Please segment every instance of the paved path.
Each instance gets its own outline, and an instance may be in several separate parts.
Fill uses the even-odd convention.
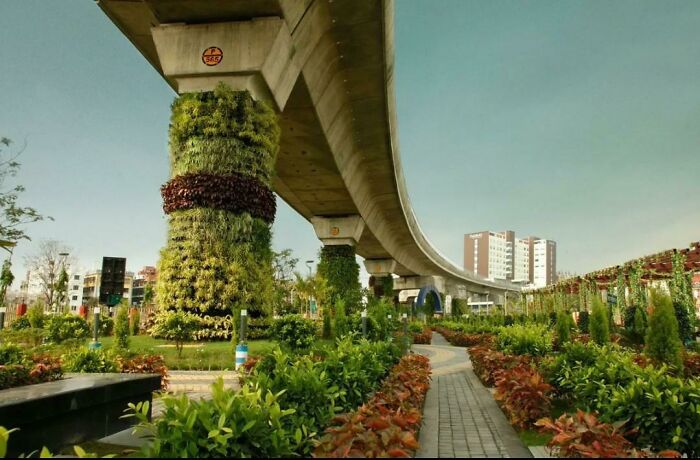
[[[465,348],[451,346],[440,334],[434,333],[431,345],[414,345],[413,350],[430,358],[433,369],[433,379],[425,403],[423,424],[420,431],[420,440],[421,447],[416,456],[420,458],[453,458],[488,457],[513,458],[532,457],[530,452],[519,439],[517,435],[494,400],[489,390],[483,386],[474,373]]]

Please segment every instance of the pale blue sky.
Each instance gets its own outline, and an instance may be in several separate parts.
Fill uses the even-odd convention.
[[[463,233],[488,229],[512,229],[522,236],[534,234],[559,242],[559,269],[582,272],[700,239],[699,173],[700,103],[700,1],[530,1],[398,0],[396,7],[396,70],[401,154],[411,199],[424,231],[439,250],[461,266]],[[0,4],[0,134],[20,144],[27,139],[20,181],[28,187],[23,200],[57,219],[30,227],[33,239],[56,238],[71,246],[84,268],[96,268],[103,255],[127,256],[129,270],[156,263],[165,235],[166,225],[158,187],[167,180],[167,126],[173,92],[91,0],[3,0]],[[319,245],[310,225],[281,202],[274,228],[276,249],[291,247],[302,261],[316,256]],[[17,250],[16,275],[22,276],[22,256],[35,248],[24,242]]]

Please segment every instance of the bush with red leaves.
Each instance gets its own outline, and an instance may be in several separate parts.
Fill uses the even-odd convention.
[[[478,346],[469,348],[469,354],[474,371],[485,386],[492,387],[496,384],[496,377],[498,372],[505,369],[510,369],[522,364],[529,365],[532,359],[527,355],[507,355],[484,346]]]
[[[431,343],[432,339],[432,330],[428,328],[425,328],[422,332],[417,334],[413,334],[413,343],[416,344],[425,344],[429,345]]]
[[[169,381],[169,376],[168,369],[165,363],[164,357],[161,355],[138,355],[128,358],[120,356],[116,358],[118,367],[121,373],[144,374],[157,374],[161,375],[161,388],[166,391]]]
[[[421,411],[430,383],[430,364],[426,357],[412,354],[403,357],[399,363],[393,368],[380,389],[373,398],[354,412],[335,417],[314,451],[314,457],[320,458],[379,457],[409,457],[419,447],[416,436],[422,418]]]
[[[274,220],[276,209],[276,202],[274,194],[267,186],[257,179],[243,174],[221,175],[201,173],[177,176],[161,187],[161,192],[164,202],[163,209],[167,215],[175,211],[202,207],[206,208],[226,210],[236,213],[248,212],[251,216],[260,218],[270,223]]]
[[[542,375],[529,365],[525,364],[520,364],[510,369],[504,369],[497,371],[495,375],[496,391],[494,398],[498,401],[513,425],[526,430],[539,419],[548,414],[551,408],[552,394],[555,388],[547,383]]]
[[[686,377],[691,378],[695,378],[700,377],[700,353],[686,353],[684,357],[684,370]]]
[[[467,334],[436,326],[435,331],[443,335],[448,342],[452,345],[462,347],[485,346],[492,347],[495,342],[495,336],[488,334]]]
[[[644,458],[648,457],[669,458],[678,458],[682,456],[677,451],[667,450],[655,454],[647,451],[636,449],[621,430],[624,423],[609,424],[600,422],[595,415],[578,410],[575,415],[565,414],[553,421],[549,418],[542,418],[534,424],[543,432],[553,434],[552,438],[548,445],[554,455],[563,458]]]

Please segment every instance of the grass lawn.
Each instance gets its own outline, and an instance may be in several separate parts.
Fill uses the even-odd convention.
[[[235,364],[235,346],[229,341],[207,342],[196,342],[185,344],[181,358],[179,358],[174,343],[161,339],[155,339],[146,335],[130,336],[130,352],[160,354],[164,356],[166,364],[170,370],[210,370],[233,369]],[[249,351],[249,356],[256,356],[270,351],[277,343],[266,340],[248,341]],[[100,341],[104,349],[112,348],[113,337],[101,337]]]
[[[551,439],[553,435],[547,434],[543,434],[538,432],[534,430],[524,430],[518,432],[519,437],[523,443],[527,446],[542,446],[547,444]]]

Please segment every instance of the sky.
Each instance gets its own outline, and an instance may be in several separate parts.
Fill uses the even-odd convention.
[[[402,163],[412,204],[421,226],[434,246],[458,265],[462,264],[463,234],[484,230],[513,230],[520,236],[535,235],[557,241],[559,270],[583,273],[700,239],[700,27],[700,1],[617,0],[613,2],[554,0],[396,0],[396,90]],[[56,239],[69,246],[80,270],[99,268],[102,256],[126,257],[129,271],[155,264],[165,239],[167,221],[162,211],[159,188],[168,178],[167,127],[174,92],[91,0],[4,0],[0,1],[0,135],[12,139],[16,148],[24,147],[19,182],[27,187],[21,201],[56,219],[28,226],[32,242],[22,242],[14,253],[14,272],[20,279],[26,270],[23,260],[42,239]],[[280,199],[274,228],[274,249],[291,248],[300,260],[298,270],[306,272],[305,260],[316,259],[320,245],[310,225]]]

